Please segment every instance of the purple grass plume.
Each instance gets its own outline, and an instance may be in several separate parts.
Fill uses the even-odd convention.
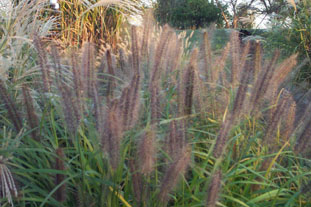
[[[32,130],[31,133],[33,138],[37,141],[39,141],[40,140],[39,131],[37,128],[39,127],[39,120],[34,107],[33,100],[31,96],[29,87],[24,85],[22,88],[23,98],[24,105],[26,110],[27,117],[27,121],[30,129]]]
[[[138,157],[140,165],[140,172],[143,174],[147,175],[153,172],[155,163],[156,155],[156,133],[154,127],[149,127],[151,128],[147,128],[142,136],[140,141],[138,145]]]
[[[11,98],[9,93],[6,87],[5,86],[4,81],[0,79],[0,96],[8,112],[9,117],[12,122],[12,123],[18,133],[22,128],[23,126],[22,122],[22,119],[15,103]]]
[[[211,181],[209,185],[208,191],[207,204],[206,206],[209,207],[216,207],[216,202],[218,201],[221,185],[222,174],[221,170],[219,170],[213,174]]]
[[[179,156],[176,157],[176,158],[170,165],[167,169],[163,179],[161,183],[159,196],[159,200],[165,205],[162,206],[166,206],[165,204],[168,202],[169,198],[169,192],[173,190],[173,189],[176,185],[179,179],[180,175],[184,175],[189,164],[191,160],[191,149],[189,145],[186,145],[180,152]]]
[[[56,151],[56,156],[55,170],[63,171],[63,174],[65,171],[65,166],[64,164],[65,156],[62,148],[57,148]],[[55,197],[57,201],[61,203],[65,202],[66,198],[66,194],[67,194],[66,190],[66,186],[67,185],[63,184],[56,190],[55,195]],[[60,173],[57,173],[55,177],[55,185],[57,186],[62,183],[65,179],[65,175]]]

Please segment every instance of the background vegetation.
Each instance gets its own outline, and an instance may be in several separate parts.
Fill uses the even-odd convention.
[[[300,1],[297,4],[297,10],[290,9],[285,6],[282,11],[276,19],[272,21],[273,25],[273,28],[268,39],[268,44],[275,48],[279,48],[282,49],[283,53],[288,56],[291,53],[298,52],[299,56],[300,62],[305,62],[305,64],[297,75],[296,80],[298,82],[306,82],[309,88],[311,79],[310,72],[310,42],[311,38],[310,33],[310,11],[311,5],[309,1]]]
[[[216,5],[208,1],[202,0],[185,0],[181,1],[158,1],[157,6],[155,13],[158,19],[162,24],[167,23],[174,27],[181,29],[190,28],[200,28],[205,27],[213,23],[222,24],[221,11]]]
[[[126,19],[133,16],[142,14],[143,5],[139,4],[137,0],[110,1],[108,0],[97,1],[79,0],[68,0],[64,1],[60,1],[60,11],[53,11],[48,14],[57,17],[58,26],[54,30],[55,39],[60,39],[59,43],[64,47],[75,45],[81,47],[81,43],[85,41],[91,41],[97,44],[102,44],[103,42],[115,48],[117,44],[120,40],[121,34],[125,32],[122,26],[125,23]]]

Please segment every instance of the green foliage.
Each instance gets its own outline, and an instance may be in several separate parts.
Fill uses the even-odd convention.
[[[221,24],[222,20],[221,11],[216,5],[206,0],[184,0],[177,3],[172,2],[174,1],[168,1],[164,3],[163,1],[159,1],[158,6],[156,11],[157,17],[161,23],[169,23],[171,26],[183,29],[188,28],[198,28],[205,27],[212,23]]]
[[[299,58],[301,62],[305,60],[309,61],[301,69],[297,74],[296,79],[297,82],[306,82],[311,83],[311,47],[310,49],[311,41],[311,1],[300,1],[297,5],[297,12],[291,7],[284,7],[277,17],[272,20],[272,31],[270,32],[270,36],[268,36],[268,42],[267,46],[270,48],[279,48],[283,50],[283,54],[287,56],[293,53],[299,53]]]

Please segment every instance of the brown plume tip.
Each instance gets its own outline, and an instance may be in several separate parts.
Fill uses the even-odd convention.
[[[83,89],[86,96],[87,94],[87,97],[92,97],[93,87],[93,86],[95,83],[95,71],[94,73],[95,67],[94,68],[95,62],[95,50],[94,45],[88,42],[87,42],[83,44],[82,64],[83,74],[82,72],[83,78],[82,77],[83,83]]]
[[[138,170],[137,172],[138,167],[136,162],[133,159],[129,160],[129,166],[132,177],[132,182],[135,198],[138,204],[139,203],[140,203],[142,199],[143,187],[142,183],[143,185],[142,175]]]
[[[36,141],[39,141],[39,132],[36,128],[40,125],[39,124],[38,118],[35,112],[35,109],[33,105],[33,100],[30,94],[29,88],[27,86],[23,86],[22,88],[23,98],[27,114],[27,119],[29,127],[32,131],[31,133],[33,137]]]
[[[184,88],[183,98],[184,106],[183,104],[184,109],[183,112],[184,114],[182,115],[190,115],[192,110],[193,98],[194,89],[194,85],[195,71],[197,67],[196,63],[198,54],[198,50],[197,48],[193,50],[187,70],[185,71],[184,78],[183,86]]]
[[[179,156],[180,152],[186,144],[186,132],[184,120],[178,121],[175,120],[170,123],[169,133],[165,141],[165,146],[167,154],[169,155],[172,160],[174,160]]]
[[[142,137],[141,142],[140,140],[138,151],[138,155],[140,162],[140,168],[142,173],[145,174],[149,174],[153,171],[154,167],[156,152],[156,144],[155,140],[156,134],[154,129],[153,127],[151,128],[146,130]]]
[[[15,103],[11,98],[9,93],[4,84],[4,83],[0,78],[0,96],[6,107],[8,112],[9,117],[11,120],[16,130],[19,131],[21,130],[23,126],[21,117],[18,111]]]
[[[161,184],[159,198],[162,203],[166,203],[168,200],[168,195],[171,190],[175,187],[178,181],[178,178],[185,173],[191,159],[191,147],[188,145],[181,150],[179,155],[171,165],[170,165],[165,174]]]
[[[57,150],[56,148],[56,153],[57,157],[56,158],[55,169],[60,171],[64,171],[65,169],[64,162],[65,156],[62,148],[58,148]],[[55,193],[55,196],[57,201],[62,203],[63,202],[66,200],[66,185],[64,184],[62,184],[57,190]],[[62,183],[65,179],[65,175],[63,174],[56,174],[55,181],[55,185],[57,186]]]
[[[106,95],[109,100],[114,98],[114,90],[116,86],[115,80],[114,78],[115,74],[115,70],[112,63],[112,57],[111,52],[112,51],[108,50],[106,52],[107,63],[108,73],[110,76],[109,78],[108,76],[107,91]]]
[[[267,126],[265,135],[263,140],[265,144],[267,144],[271,145],[274,137],[275,137],[275,133],[278,126],[282,119],[282,117],[289,108],[292,101],[291,96],[291,95],[288,91],[284,90],[283,95],[282,93],[283,96],[278,102],[275,109],[273,109],[271,118],[269,121]]]
[[[48,64],[46,53],[43,47],[43,44],[41,39],[36,33],[34,36],[33,42],[36,49],[38,53],[38,61],[39,63],[42,76],[43,85],[44,89],[44,92],[48,92],[50,91],[51,83],[50,73],[49,69]]]
[[[229,118],[224,121],[222,125],[219,133],[216,140],[216,144],[215,144],[213,152],[214,156],[216,159],[220,158],[223,154],[225,150],[227,139],[228,136],[230,132],[233,122],[232,118],[229,117]]]
[[[104,132],[102,135],[102,144],[106,149],[109,155],[110,161],[110,163],[113,169],[116,169],[118,166],[120,158],[120,145],[122,137],[123,137],[124,129],[122,126],[122,118],[120,115],[119,111],[118,102],[117,100],[113,100],[110,104],[108,113],[106,114],[105,121]]]
[[[213,176],[210,185],[209,183],[208,194],[207,203],[207,207],[216,207],[216,203],[219,197],[220,187],[221,189],[221,183],[222,173],[219,169]]]

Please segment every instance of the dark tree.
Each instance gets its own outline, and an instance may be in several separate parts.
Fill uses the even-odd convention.
[[[221,24],[222,20],[221,9],[217,7],[214,3],[210,2],[207,0],[159,0],[156,10],[156,14],[157,18],[160,23],[167,23],[174,27],[182,29],[189,28],[194,28],[192,27],[198,28],[207,26],[211,23]]]

